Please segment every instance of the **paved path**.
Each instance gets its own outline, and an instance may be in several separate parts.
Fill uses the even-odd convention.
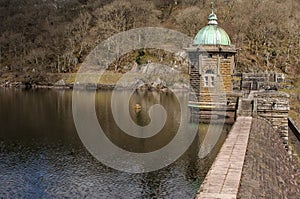
[[[251,127],[252,117],[239,117],[235,123],[227,138],[220,151],[212,166],[200,188],[199,192],[195,198],[219,198],[223,199],[236,198],[238,193],[245,155],[247,147],[248,142],[249,134]]]
[[[295,159],[291,159],[284,147],[283,140],[280,138],[278,133],[273,129],[271,125],[263,120],[253,119],[251,131],[249,138],[247,150],[242,174],[241,183],[239,190],[238,198],[244,199],[245,198],[269,198],[282,199],[280,198],[296,199],[300,199],[300,168]]]

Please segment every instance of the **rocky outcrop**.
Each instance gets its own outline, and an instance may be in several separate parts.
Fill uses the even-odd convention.
[[[187,90],[189,89],[189,84],[187,79],[180,72],[173,68],[167,66],[154,63],[150,63],[148,64],[134,67],[131,71],[125,74],[124,75],[121,80],[120,79],[116,85],[116,88],[121,89],[138,89],[159,90],[170,90],[174,89]]]

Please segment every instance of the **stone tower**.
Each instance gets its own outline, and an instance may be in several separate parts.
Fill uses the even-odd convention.
[[[204,107],[212,104],[214,98],[218,98],[218,95],[222,94],[227,97],[231,95],[233,88],[233,76],[235,64],[235,59],[236,49],[234,45],[232,45],[228,34],[222,28],[218,26],[218,19],[212,6],[212,11],[208,18],[208,25],[201,29],[196,36],[192,45],[187,50],[191,63],[189,68],[190,82],[193,94],[193,98],[190,98],[190,102],[196,104],[203,104]]]

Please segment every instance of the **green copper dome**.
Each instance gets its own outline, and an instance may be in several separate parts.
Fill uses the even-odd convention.
[[[225,30],[218,26],[217,17],[214,13],[213,11],[209,16],[208,19],[208,25],[201,29],[197,34],[194,40],[193,46],[194,45],[231,45],[231,42],[229,37]]]

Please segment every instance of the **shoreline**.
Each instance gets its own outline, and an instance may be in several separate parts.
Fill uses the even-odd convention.
[[[44,89],[65,90],[75,90],[73,89],[80,90],[92,91],[119,90],[133,90],[150,91],[155,91],[167,93],[169,92],[176,91],[188,92],[190,90],[187,88],[171,88],[158,86],[148,85],[143,85],[137,88],[118,86],[115,84],[94,84],[90,83],[84,84],[70,84],[58,85],[50,83],[46,84],[28,84],[20,82],[8,82],[0,84],[0,88],[9,89],[22,89],[26,90],[37,89]],[[76,88],[73,87],[75,86]]]

